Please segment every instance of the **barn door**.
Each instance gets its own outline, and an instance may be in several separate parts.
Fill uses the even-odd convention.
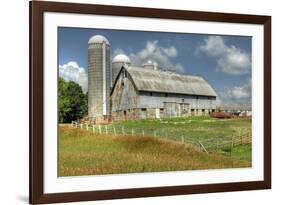
[[[155,109],[156,113],[155,111],[156,117],[158,120],[160,117],[160,108],[157,108]]]

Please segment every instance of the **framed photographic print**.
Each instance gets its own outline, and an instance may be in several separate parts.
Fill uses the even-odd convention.
[[[30,203],[34,204],[174,195],[264,189],[271,189],[271,16],[266,16],[142,8],[124,7],[68,3],[30,1]]]

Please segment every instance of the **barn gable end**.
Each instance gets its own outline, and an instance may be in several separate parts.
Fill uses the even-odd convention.
[[[112,115],[113,119],[120,119],[124,118],[128,119],[137,118],[137,113],[135,113],[139,105],[139,97],[138,92],[135,87],[131,78],[126,70],[127,69],[122,69],[119,73],[114,84],[114,86],[111,94],[112,110]]]

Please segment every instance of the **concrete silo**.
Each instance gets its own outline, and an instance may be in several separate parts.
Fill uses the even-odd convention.
[[[108,40],[104,37],[99,35],[95,35],[90,38],[88,42],[88,115],[91,120],[95,120],[99,121],[108,119],[110,114],[110,105],[109,101],[110,91],[110,45]]]
[[[113,85],[117,76],[123,65],[127,65],[130,66],[131,64],[129,57],[123,54],[118,54],[120,55],[117,55],[113,58],[112,63],[112,85]]]

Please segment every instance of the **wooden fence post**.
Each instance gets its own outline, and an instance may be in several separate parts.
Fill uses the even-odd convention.
[[[125,135],[124,128],[122,125],[122,134]]]
[[[230,151],[230,156],[232,156],[232,150],[234,146],[234,134],[232,134],[231,144]]]
[[[86,129],[88,132],[89,128],[89,125],[87,123],[86,125]]]
[[[114,131],[114,135],[116,136],[116,130],[115,126],[113,127]]]
[[[83,124],[81,122],[80,126],[82,130],[83,128]]]
[[[218,137],[216,140],[216,152],[218,152],[218,146],[219,148],[218,141]]]
[[[200,150],[200,152],[202,147],[202,150],[208,154],[209,154],[209,153],[202,143],[199,141]]]
[[[95,134],[95,126],[93,124],[93,131]]]
[[[101,125],[99,125],[99,134],[101,134]]]
[[[184,137],[182,135],[181,140],[181,141],[184,145]]]
[[[106,134],[108,134],[107,124],[105,127],[106,130]]]

